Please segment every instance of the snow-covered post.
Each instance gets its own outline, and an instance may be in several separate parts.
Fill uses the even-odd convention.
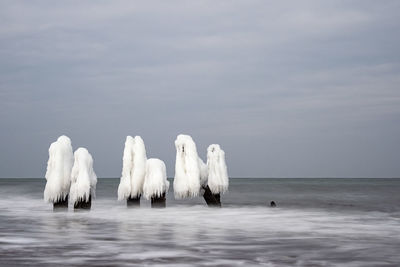
[[[97,177],[93,169],[93,159],[92,157],[86,148],[78,148],[74,154],[75,159],[71,174],[71,183],[70,194],[71,200],[74,204],[74,209],[91,209],[91,202],[92,198],[95,198],[95,192],[97,181]]]
[[[49,157],[45,177],[47,181],[44,192],[44,200],[47,202],[53,203],[53,208],[64,208],[68,209],[68,196],[70,188],[71,178],[71,171],[74,159],[73,158],[73,152],[71,144],[71,140],[66,136],[63,135],[58,138],[56,142],[54,142],[50,145],[49,152]]]
[[[197,150],[196,146],[193,140],[190,136],[186,135],[178,135],[176,141],[175,139],[176,155],[175,173],[174,182],[174,192],[175,198],[179,199],[184,198],[190,197],[194,197],[199,195],[200,187],[200,171]]]
[[[209,189],[209,191],[206,190],[205,195],[212,195],[217,202],[218,207],[221,205],[220,198],[220,194],[225,193],[228,189],[229,181],[225,159],[225,155],[224,151],[217,144],[213,144],[208,147],[207,152],[207,156],[208,178],[207,186]]]
[[[167,179],[166,167],[163,161],[155,158],[147,159],[146,166],[146,172],[145,179],[143,187],[143,194],[146,199],[151,199],[151,208],[166,208],[166,194],[169,188],[169,182]]]
[[[132,136],[127,136],[123,156],[123,163],[122,174],[119,187],[118,188],[118,200],[127,200],[127,206],[140,206],[140,199],[143,192],[143,186],[145,175],[147,157],[144,142],[140,136],[130,137]]]

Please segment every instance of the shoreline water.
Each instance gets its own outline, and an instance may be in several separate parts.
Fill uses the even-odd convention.
[[[167,209],[150,209],[150,201],[143,200],[141,209],[128,209],[124,203],[117,201],[117,187],[120,179],[99,179],[96,198],[90,212],[74,212],[71,208],[66,212],[52,212],[52,205],[42,201],[45,179],[7,180],[0,179],[0,265],[5,266],[84,266],[106,265],[135,266],[149,265],[160,266],[194,265],[199,266],[219,265],[224,266],[292,265],[305,266],[397,266],[400,262],[400,255],[396,252],[400,246],[400,215],[399,198],[400,180],[386,179],[359,180],[333,180],[303,179],[297,180],[275,179],[232,179],[229,192],[222,196],[223,209],[209,209],[202,198],[187,200],[175,200],[171,190],[167,196]],[[277,208],[269,208],[270,199],[276,201]]]

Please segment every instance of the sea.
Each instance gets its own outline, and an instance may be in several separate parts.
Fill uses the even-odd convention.
[[[263,179],[247,178],[230,179],[229,192],[221,196],[222,208],[209,208],[201,196],[192,199],[174,200],[172,182],[167,198],[167,207],[163,209],[152,209],[149,201],[142,198],[140,208],[128,208],[125,202],[116,201],[119,179],[106,178],[98,179],[96,194],[91,211],[74,211],[71,204],[68,210],[54,212],[52,205],[43,201],[45,178],[31,179],[0,179],[0,266],[400,266],[400,179],[300,178]],[[276,207],[269,206],[271,201],[276,202]]]

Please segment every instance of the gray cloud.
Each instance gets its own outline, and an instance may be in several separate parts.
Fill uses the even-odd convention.
[[[0,177],[40,177],[44,176],[48,145],[62,134],[70,135],[75,149],[79,146],[86,146],[95,158],[95,169],[100,177],[117,177],[120,173],[125,135],[142,135],[150,157],[159,157],[166,162],[169,176],[173,176],[175,156],[174,141],[178,133],[192,134],[204,160],[208,144],[218,143],[225,149],[230,176],[238,177],[400,177],[400,171],[400,52],[400,22],[398,18],[400,4],[396,1],[337,1],[328,3],[319,1],[304,1],[297,3],[286,1],[153,1],[149,2],[129,1],[39,1],[1,1],[0,7]]]

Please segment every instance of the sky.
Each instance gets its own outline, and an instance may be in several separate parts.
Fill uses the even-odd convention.
[[[94,158],[94,169],[99,177],[121,177],[123,146],[127,135],[139,135],[144,139],[148,158],[155,157],[165,161],[169,178],[174,176],[176,135],[190,134],[196,142],[199,155],[205,162],[207,145],[217,143],[225,150],[229,176],[234,177],[400,177],[400,1],[269,1],[265,0],[221,1],[0,1],[0,177],[44,177],[50,144],[63,134],[71,137],[73,148],[86,147]]]

